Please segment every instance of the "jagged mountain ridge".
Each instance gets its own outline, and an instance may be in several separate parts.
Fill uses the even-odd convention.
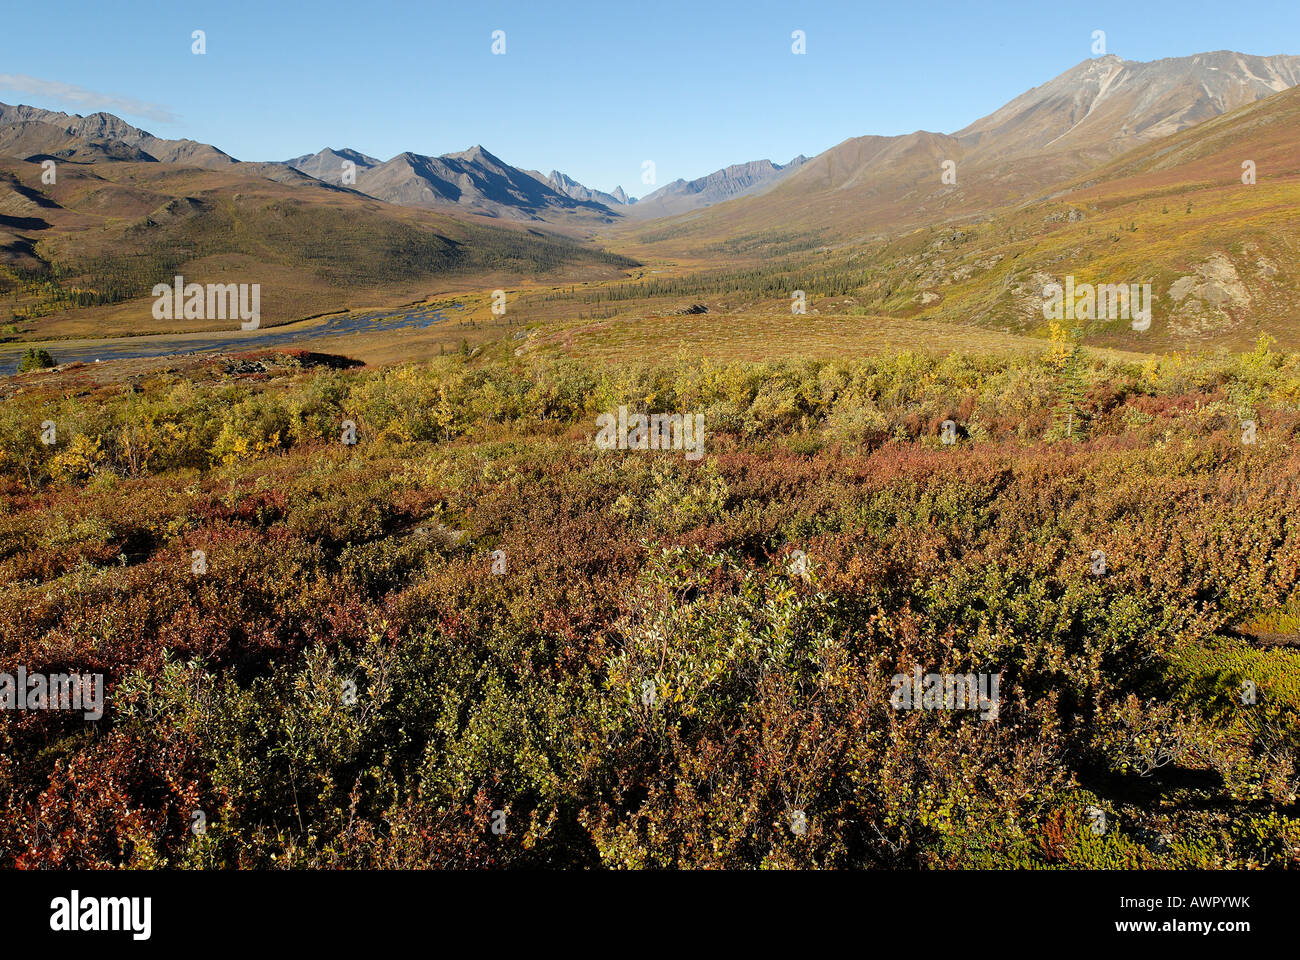
[[[596,218],[608,219],[628,201],[620,187],[614,195],[591,189],[555,170],[548,176],[509,165],[479,145],[464,151],[434,157],[406,151],[385,162],[348,148],[328,149],[286,161],[286,165],[331,184],[349,187],[373,197],[399,205],[434,207],[454,206],[475,214],[507,219]],[[343,183],[345,162],[351,162],[355,181]]]
[[[636,203],[635,198],[629,198],[620,186],[616,187],[612,194],[589,188],[558,171],[553,170],[548,176],[543,176],[539,171],[525,171],[548,185],[553,189],[562,194],[576,200],[596,202],[615,210]]]

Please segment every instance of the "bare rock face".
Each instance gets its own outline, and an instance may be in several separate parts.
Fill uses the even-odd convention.
[[[1041,322],[1043,317],[1044,291],[1048,285],[1058,282],[1052,275],[1042,271],[1036,271],[1027,280],[1013,283],[1008,288],[1015,307],[1015,313],[1028,320]]]
[[[1244,312],[1252,306],[1253,298],[1240,276],[1234,263],[1222,253],[1213,256],[1196,267],[1193,274],[1180,277],[1169,287],[1168,296],[1173,305],[1169,318],[1170,333],[1190,336],[1229,329],[1238,325]]]

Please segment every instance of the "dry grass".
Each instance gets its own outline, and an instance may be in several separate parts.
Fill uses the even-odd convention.
[[[905,350],[945,353],[952,351],[1001,355],[1042,352],[1044,340],[945,322],[856,315],[802,315],[748,312],[742,313],[655,316],[624,315],[612,319],[547,326],[534,334],[525,348],[611,362],[666,361],[679,354],[722,360],[754,361],[783,358],[839,359]],[[1138,356],[1105,350],[1115,356]]]

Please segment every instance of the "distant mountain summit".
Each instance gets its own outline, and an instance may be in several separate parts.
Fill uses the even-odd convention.
[[[807,158],[801,155],[784,165],[776,164],[767,159],[729,166],[700,178],[688,181],[679,179],[651,193],[638,202],[633,213],[640,218],[660,217],[705,207],[727,200],[756,193],[774,184],[807,162]]]
[[[305,155],[284,162],[285,164],[324,182],[341,187],[347,163],[352,163],[358,173],[380,165],[381,161],[347,148],[336,150],[325,148],[317,153]]]
[[[381,200],[402,205],[434,207],[454,206],[479,215],[521,220],[610,221],[624,214],[647,218],[702,208],[721,201],[763,190],[808,161],[802,155],[783,165],[764,160],[734,165],[692,181],[678,180],[639,200],[628,196],[621,186],[610,193],[590,188],[559,171],[543,172],[513,167],[478,145],[467,150],[434,157],[408,152],[383,162],[351,149],[329,149],[285,161],[291,168],[335,185],[344,185]],[[351,161],[356,177],[355,183],[342,184],[344,161]]]
[[[434,158],[407,151],[385,162],[350,148],[327,148],[286,161],[241,163],[214,146],[190,140],[169,140],[157,137],[113,115],[101,112],[84,117],[23,105],[0,104],[0,155],[32,160],[48,158],[81,163],[110,162],[157,162],[213,169],[237,167],[243,172],[284,183],[322,183],[351,190],[394,204],[435,208],[456,208],[469,213],[496,218],[580,225],[611,222],[631,202],[620,188],[613,194],[592,190],[556,171],[548,177],[508,165],[480,145]]]
[[[537,220],[578,225],[608,223],[635,210],[645,218],[699,208],[763,189],[806,161],[802,156],[783,166],[765,160],[732,166],[694,181],[678,181],[652,193],[648,206],[627,195],[621,186],[610,193],[590,188],[555,169],[549,175],[508,165],[478,144],[466,150],[434,157],[407,151],[385,162],[350,148],[328,148],[281,162],[240,164],[246,171],[285,183],[306,177],[399,205],[438,208],[452,207],[481,216],[526,221]],[[111,114],[101,112],[84,117],[29,106],[0,104],[0,154],[24,159],[51,158],[79,162],[160,162],[216,169],[237,165],[239,161],[214,146],[193,141],[161,139]]]

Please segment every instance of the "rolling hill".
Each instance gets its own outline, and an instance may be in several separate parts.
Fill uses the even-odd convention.
[[[296,171],[284,182],[266,177],[268,165],[233,163],[216,170],[155,162],[60,162],[56,184],[42,185],[39,163],[0,158],[0,324],[8,325],[7,336],[25,339],[213,329],[211,321],[155,321],[151,315],[151,288],[180,274],[197,283],[260,283],[264,327],[357,305],[395,305],[468,284],[488,289],[538,277],[567,282],[618,276],[634,262],[570,240],[515,224],[386,203],[325,184]]]

